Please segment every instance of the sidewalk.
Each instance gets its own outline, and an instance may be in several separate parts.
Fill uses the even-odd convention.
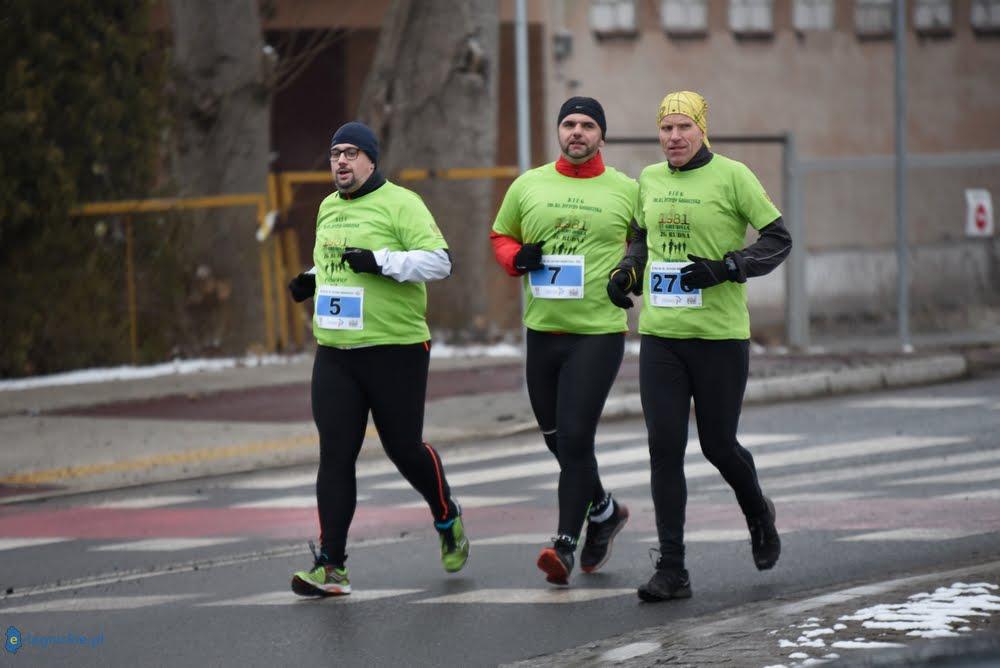
[[[0,391],[0,503],[47,496],[318,461],[317,439],[308,406],[312,355],[300,355],[283,364],[237,367],[213,371],[140,379]],[[893,353],[891,342],[866,341],[863,348],[842,341],[838,351],[789,354],[767,350],[754,350],[746,397],[747,404],[862,392],[946,381],[1000,367],[1000,335],[991,341],[918,342],[917,353]],[[432,358],[424,438],[438,447],[534,431],[536,427],[522,383],[522,361],[516,357]],[[604,412],[604,420],[642,416],[638,390],[638,357],[628,352]],[[384,457],[371,425],[362,457]]]

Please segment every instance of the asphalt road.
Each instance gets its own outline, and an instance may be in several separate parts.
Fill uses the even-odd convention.
[[[775,570],[761,574],[753,568],[745,527],[731,493],[698,452],[693,424],[689,452],[688,563],[695,595],[690,601],[640,605],[634,591],[652,572],[647,550],[655,545],[643,424],[635,420],[605,423],[598,436],[602,479],[633,512],[604,571],[593,575],[575,574],[568,589],[548,587],[533,562],[554,529],[556,467],[538,437],[526,436],[450,448],[443,459],[453,487],[466,509],[466,523],[473,545],[469,566],[454,576],[442,572],[427,510],[384,459],[365,460],[359,466],[359,506],[348,549],[353,595],[339,599],[299,600],[288,589],[289,574],[312,563],[305,542],[317,532],[310,469],[298,468],[196,480],[0,507],[0,586],[8,592],[0,601],[0,629],[15,626],[26,640],[17,658],[29,665],[365,665],[495,665],[549,654],[643,628],[675,624],[751,605],[777,605],[839,587],[989,561],[1000,555],[1000,374],[963,382],[884,393],[746,408],[740,435],[755,457],[764,489],[776,502],[784,552]],[[786,652],[774,644],[773,664],[788,660]]]

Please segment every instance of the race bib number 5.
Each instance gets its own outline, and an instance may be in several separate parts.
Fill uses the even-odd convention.
[[[542,255],[543,268],[529,273],[529,283],[533,297],[551,299],[582,299],[584,295],[584,255]]]
[[[649,294],[650,304],[655,307],[702,307],[702,291],[698,289],[685,289],[681,286],[680,269],[688,263],[682,262],[654,262],[650,264],[649,285]]]
[[[315,316],[317,324],[323,329],[344,330],[363,330],[363,312],[364,288],[321,285],[317,290],[315,301]]]

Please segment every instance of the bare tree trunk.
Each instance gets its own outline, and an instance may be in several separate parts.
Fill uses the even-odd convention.
[[[232,193],[266,192],[270,145],[270,93],[257,0],[228,0],[222,3],[199,0],[170,0],[174,38],[172,84],[175,105],[172,154],[172,174],[182,196],[202,196]],[[251,208],[210,210],[193,225],[188,265],[192,275],[181,325],[195,339],[187,342],[200,352],[213,351],[239,354],[264,339],[258,245],[254,235],[256,215]]]
[[[498,27],[497,0],[437,0],[430,2],[392,1],[381,31],[373,66],[362,92],[359,114],[376,131],[383,146],[382,171],[389,178],[401,168],[492,167],[496,161]],[[429,286],[431,327],[447,337],[460,340],[481,339],[488,333],[486,318],[486,271],[489,261],[488,231],[493,209],[493,181],[488,179],[475,181],[426,181],[415,184],[448,240],[454,263],[453,278]]]

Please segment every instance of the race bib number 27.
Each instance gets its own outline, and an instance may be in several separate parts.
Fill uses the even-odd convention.
[[[359,287],[346,287],[322,285],[317,288],[315,303],[315,316],[317,324],[324,329],[363,330],[363,311],[364,289]]]
[[[654,262],[650,264],[649,293],[650,304],[655,307],[702,307],[702,291],[698,289],[685,289],[681,286],[680,269],[688,263],[680,262]]]

